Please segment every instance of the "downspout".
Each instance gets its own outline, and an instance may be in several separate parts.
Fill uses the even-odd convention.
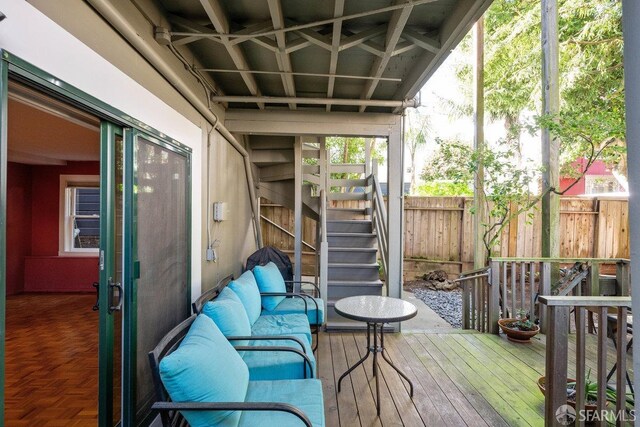
[[[244,148],[228,130],[221,124],[217,115],[210,110],[207,104],[200,100],[198,96],[165,61],[157,52],[148,45],[146,41],[139,36],[136,29],[132,27],[123,15],[107,0],[87,0],[87,2],[107,20],[157,71],[174,86],[193,107],[232,145],[243,158],[251,205],[257,248],[262,247],[262,241],[260,223],[260,216],[257,206],[257,201],[249,156],[248,152]]]

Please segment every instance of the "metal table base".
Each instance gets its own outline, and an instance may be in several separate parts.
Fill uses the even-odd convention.
[[[341,381],[368,358],[370,354],[373,354],[373,375],[375,379],[376,397],[376,403],[377,415],[380,416],[380,398],[378,372],[378,361],[377,354],[380,353],[385,362],[393,368],[409,385],[409,393],[410,397],[413,397],[413,385],[410,379],[397,367],[393,364],[384,351],[384,323],[377,323],[367,322],[367,352],[362,358],[341,375],[338,382],[338,393],[341,389]],[[371,329],[373,329],[373,345],[371,345]],[[378,345],[378,329],[380,334],[380,345]]]

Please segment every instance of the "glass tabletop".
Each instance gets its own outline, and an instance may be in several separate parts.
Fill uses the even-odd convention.
[[[417,314],[417,308],[412,304],[406,301],[396,298],[381,296],[362,295],[364,296],[356,296],[340,299],[335,304],[335,311],[344,317],[365,322],[378,323],[384,323],[401,321],[409,319],[413,317]]]

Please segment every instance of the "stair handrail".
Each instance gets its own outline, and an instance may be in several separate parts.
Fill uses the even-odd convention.
[[[374,171],[368,178],[372,185],[372,208],[371,215],[373,224],[375,228],[385,282],[388,284],[388,231],[386,205],[385,204],[382,191],[375,172],[377,168],[374,167]]]
[[[319,269],[318,275],[319,277],[319,284],[321,295],[328,295],[328,252],[328,245],[326,217],[327,217],[327,197],[325,189],[321,189],[319,195],[320,201],[319,224]],[[324,298],[325,306],[325,313],[327,309],[326,305],[327,303],[327,297]]]

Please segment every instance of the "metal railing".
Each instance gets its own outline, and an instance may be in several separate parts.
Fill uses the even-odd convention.
[[[379,252],[386,284],[388,284],[388,228],[386,206],[379,182],[375,172],[375,166],[374,171],[367,179],[368,182],[372,187],[371,217],[374,229],[376,233]]]
[[[627,320],[628,310],[631,306],[631,297],[567,296],[542,296],[539,301],[545,305],[548,322],[548,329],[546,339],[546,361],[544,382],[545,394],[545,425],[561,425],[557,416],[559,408],[568,403],[568,389],[575,391],[574,398],[569,400],[575,404],[575,411],[579,415],[575,425],[584,425],[585,405],[588,403],[586,389],[590,387],[590,400],[595,397],[598,420],[603,421],[602,416],[609,400],[615,403],[615,414],[618,420],[625,416],[626,410],[633,407],[633,389],[627,370],[628,335],[631,331]],[[593,383],[587,370],[587,348],[586,344],[588,336],[585,323],[587,314],[597,316],[596,377],[597,391],[593,397]],[[570,315],[573,310],[575,316],[576,338],[575,350],[569,351],[568,334],[570,327]],[[608,347],[608,339],[612,339],[616,350],[615,365],[607,365]],[[568,371],[568,361],[575,356],[575,381]],[[615,388],[607,384],[615,371]],[[631,393],[627,393],[627,383],[630,387]],[[588,354],[593,357],[593,349]]]

